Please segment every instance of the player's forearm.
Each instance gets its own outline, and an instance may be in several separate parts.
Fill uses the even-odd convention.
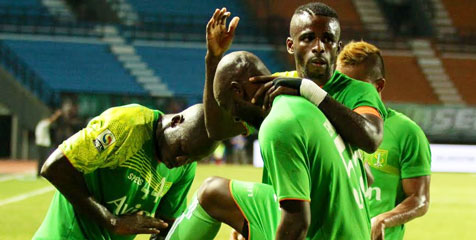
[[[276,239],[278,240],[297,239],[295,240],[305,239],[310,223],[310,209],[309,202],[289,200],[285,200],[280,203],[282,211],[281,212],[281,221],[279,225],[277,230]]]
[[[364,116],[357,113],[335,100],[316,84],[310,80],[298,78],[278,78],[274,80],[274,86],[280,86],[299,90],[299,94],[317,106],[323,112],[345,141],[369,153],[376,151],[382,140],[383,136],[383,121],[375,115]]]
[[[66,157],[57,149],[48,159],[42,169],[42,176],[52,183],[70,202],[76,210],[85,215],[86,215],[105,228],[112,230],[116,221],[116,217],[104,206],[95,200],[93,196],[91,196],[87,188],[83,175],[73,167]]]
[[[221,56],[213,56],[207,52],[205,59],[206,73],[205,85],[204,90],[203,97],[205,120],[206,129],[209,137],[214,140],[223,140],[242,133],[244,129],[240,129],[241,127],[235,122],[231,116],[222,110],[219,106],[214,97],[213,90],[213,83],[216,71],[218,64],[221,59]]]
[[[386,228],[388,228],[404,224],[410,221],[415,218],[422,216],[426,213],[429,207],[429,202],[426,197],[423,196],[411,195],[393,209],[390,211],[381,214],[375,217],[375,221],[383,221]]]
[[[375,152],[382,141],[383,135],[383,124],[374,122],[372,122],[361,115],[353,111],[335,100],[331,96],[326,96],[319,106],[319,107],[336,129],[345,141],[369,153]]]
[[[307,233],[308,227],[308,225],[304,224],[302,220],[300,219],[290,220],[292,219],[283,219],[281,223],[278,227],[277,233],[276,236],[276,240],[278,240],[297,239],[295,240],[305,239]]]

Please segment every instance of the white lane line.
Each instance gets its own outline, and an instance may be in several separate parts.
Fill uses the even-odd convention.
[[[53,186],[49,186],[40,189],[23,194],[12,197],[6,199],[0,200],[0,206],[6,205],[12,203],[18,202],[32,197],[46,193],[54,190],[55,189]]]
[[[25,174],[21,174],[9,175],[0,177],[0,182],[4,182],[12,180],[23,179],[27,177],[33,176],[33,174],[32,173],[29,173]]]

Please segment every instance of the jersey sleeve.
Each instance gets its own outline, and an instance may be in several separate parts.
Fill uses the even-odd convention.
[[[89,173],[99,168],[112,168],[116,167],[122,162],[126,160],[142,147],[143,143],[152,138],[153,132],[153,123],[158,117],[158,113],[139,105],[132,105],[112,108],[107,110],[100,115],[92,119],[85,128],[81,130],[66,140],[58,147],[63,153],[75,168],[84,173]]]
[[[75,168],[84,173],[89,173],[100,167],[113,167],[118,165],[117,158],[109,157],[109,156],[114,154],[114,149],[118,143],[117,134],[108,129],[108,122],[99,116],[90,121],[87,127],[81,130],[69,138],[60,145],[59,148]]]
[[[260,129],[260,135],[259,139],[261,148],[261,152],[266,166],[269,173],[270,181],[277,194],[279,201],[284,200],[299,200],[310,201],[310,174],[308,166],[304,138],[301,136],[305,136],[302,129],[294,119],[272,124],[279,127],[265,127],[265,129]]]
[[[401,178],[409,178],[430,175],[431,173],[431,153],[429,144],[427,139],[425,135],[421,129],[417,126],[412,126],[407,128],[410,132],[406,134],[405,142],[401,143],[403,147],[400,165],[401,165]]]
[[[195,176],[196,166],[196,162],[186,165],[182,177],[178,181],[174,183],[169,191],[165,195],[163,199],[161,199],[156,215],[174,219],[178,217],[185,211],[187,202],[187,195],[193,182]]]
[[[352,103],[352,111],[360,107],[371,107],[377,110],[382,118],[385,119],[387,115],[386,109],[378,93],[375,88],[371,84],[362,82],[355,82],[354,87],[348,88],[351,93],[347,95],[349,95],[351,99]],[[357,80],[352,80],[355,81]]]

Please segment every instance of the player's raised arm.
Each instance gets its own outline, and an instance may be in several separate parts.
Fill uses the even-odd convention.
[[[219,107],[214,97],[213,90],[213,83],[217,66],[223,55],[229,48],[232,42],[239,19],[238,17],[234,17],[227,28],[226,21],[231,13],[224,8],[220,9],[222,10],[216,9],[206,28],[207,50],[205,58],[206,74],[203,98],[205,117],[205,122],[209,137],[215,140],[221,140],[240,134],[246,133],[246,129],[241,123],[234,121],[230,114]]]
[[[133,234],[150,234],[159,233],[161,229],[166,228],[167,224],[161,220],[146,216],[141,212],[134,213],[129,215],[116,216],[109,211],[106,207],[101,204],[89,193],[82,173],[76,169],[58,148],[50,156],[45,163],[41,171],[41,175],[49,181],[71,202],[75,209],[89,217],[103,227],[116,234],[124,235]]]

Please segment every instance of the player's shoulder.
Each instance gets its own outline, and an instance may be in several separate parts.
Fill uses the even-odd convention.
[[[396,131],[402,133],[400,132],[404,132],[411,133],[421,135],[422,133],[424,137],[424,133],[420,126],[406,115],[393,109],[389,108],[386,110],[388,111],[388,115],[386,120],[385,120],[388,127],[392,128]]]
[[[125,118],[129,118],[130,121],[138,120],[153,116],[154,114],[154,110],[138,104],[129,104],[127,105],[119,106],[110,108],[101,113],[100,117],[111,120],[122,120]]]
[[[284,71],[282,72],[276,72],[272,74],[272,76],[287,77],[298,77],[297,71]]]
[[[342,94],[359,95],[365,95],[372,94],[378,96],[378,94],[375,88],[372,84],[354,79],[336,70],[330,80],[323,86],[324,90],[331,92],[341,92]]]
[[[323,115],[318,108],[304,98],[299,96],[279,95],[274,101],[270,112],[261,125],[259,132],[265,132],[272,133],[275,131],[286,129],[289,133],[293,131],[299,131],[303,130],[303,126],[309,126],[308,122],[317,122],[320,115]]]

